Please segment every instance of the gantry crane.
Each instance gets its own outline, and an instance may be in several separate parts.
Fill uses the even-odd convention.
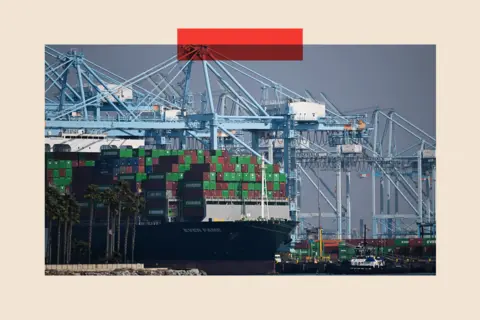
[[[218,53],[207,47],[196,46],[181,57],[175,55],[130,79],[126,79],[94,63],[75,50],[63,53],[46,46],[45,101],[45,136],[56,135],[62,132],[77,130],[84,134],[100,132],[110,137],[143,137],[147,148],[166,148],[170,145],[184,148],[195,143],[200,147],[212,149],[225,148],[237,153],[248,152],[263,158],[266,163],[280,162],[287,177],[287,194],[290,215],[295,221],[300,218],[299,190],[305,181],[311,183],[330,207],[331,213],[322,212],[322,216],[331,217],[337,220],[337,238],[351,237],[350,183],[352,170],[363,168],[362,174],[370,173],[372,181],[372,212],[374,237],[399,234],[403,222],[411,219],[421,231],[427,226],[434,225],[435,213],[433,190],[435,183],[435,139],[397,114],[374,109],[371,122],[367,113],[347,115],[340,112],[322,93],[326,115],[304,121],[291,106],[294,101],[321,103],[308,91],[301,95],[235,61],[215,59]],[[418,140],[406,150],[397,153],[394,134],[400,127]],[[201,66],[205,91],[192,93],[193,64]],[[260,85],[260,93],[256,96],[247,90],[234,73]],[[326,171],[336,172],[336,186],[334,192],[320,177]],[[401,213],[397,207],[400,194],[413,210],[414,214]],[[342,176],[346,176],[346,205],[342,200]],[[391,212],[390,198],[392,187],[395,191],[395,211]],[[376,197],[378,180],[380,183],[380,214],[376,209],[378,202]],[[387,185],[386,212],[383,192],[385,181]],[[382,118],[387,129],[380,135]],[[417,180],[412,182],[412,171],[417,173]],[[318,183],[310,176],[309,170],[316,175]],[[297,230],[296,239],[302,236],[302,230]],[[273,152],[273,142],[280,142]],[[385,131],[389,137],[385,143]]]

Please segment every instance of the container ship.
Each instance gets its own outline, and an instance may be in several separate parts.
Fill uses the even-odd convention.
[[[88,242],[91,205],[86,193],[90,185],[97,185],[99,192],[115,188],[120,181],[125,181],[133,193],[138,194],[145,199],[145,206],[137,221],[130,221],[130,231],[125,242],[126,218],[121,218],[120,239],[118,247],[118,231],[114,244],[115,250],[123,255],[125,243],[128,248],[127,254],[121,261],[143,263],[147,266],[179,268],[198,268],[210,274],[264,274],[274,270],[274,258],[278,248],[291,242],[291,234],[298,224],[288,218],[288,202],[286,198],[286,175],[280,172],[280,165],[264,165],[262,170],[261,159],[254,156],[230,155],[226,150],[177,150],[147,149],[143,147],[105,148],[96,152],[83,152],[73,151],[69,148],[49,150],[46,145],[45,160],[45,184],[57,188],[62,193],[73,195],[80,207],[80,221],[72,227],[72,236],[75,242]],[[91,263],[98,263],[106,256],[107,240],[116,229],[107,227],[107,205],[100,200],[94,204],[94,214],[91,255]],[[49,246],[50,262],[56,263],[56,230],[55,221],[51,225]],[[84,252],[72,254],[71,263],[85,263],[87,258]],[[266,205],[269,219],[259,219],[264,214],[260,209],[261,200]],[[131,253],[132,229],[135,223],[135,237],[134,260]],[[51,224],[46,220],[47,228]]]

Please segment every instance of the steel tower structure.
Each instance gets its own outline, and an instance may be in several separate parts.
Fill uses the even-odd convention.
[[[307,91],[301,95],[235,61],[221,61],[218,53],[205,46],[189,47],[183,57],[174,56],[129,79],[125,79],[85,58],[82,53],[73,50],[63,53],[46,46],[45,73],[45,136],[55,136],[60,133],[73,130],[83,134],[101,133],[111,137],[143,137],[147,148],[197,147],[214,149],[223,148],[235,153],[251,153],[263,158],[266,163],[280,162],[287,177],[287,193],[291,219],[298,220],[309,214],[300,214],[299,191],[302,181],[310,182],[333,211],[321,212],[322,217],[337,219],[337,238],[351,237],[351,210],[350,195],[351,173],[355,169],[363,175],[365,170],[371,171],[372,187],[372,212],[374,237],[389,235],[400,235],[411,227],[406,221],[413,219],[418,232],[435,225],[434,189],[435,185],[435,139],[396,113],[386,113],[379,109],[373,110],[371,122],[368,113],[348,115],[343,114],[322,94],[326,107],[326,116],[309,122],[297,121],[289,103],[293,101],[318,101]],[[194,93],[191,89],[193,63],[201,65],[205,91]],[[411,146],[398,153],[396,149],[396,133],[399,128],[409,133],[416,140]],[[234,74],[259,84],[261,93],[255,97]],[[335,171],[336,185],[334,192],[322,179],[320,172]],[[400,195],[413,210],[414,214],[398,212]],[[278,139],[283,142],[279,152],[272,152],[272,142]],[[343,204],[342,186],[343,176],[346,180],[346,205]],[[283,112],[272,114],[267,113],[267,106],[273,106]],[[392,188],[395,192],[394,211],[390,211]],[[380,181],[380,202],[376,198],[378,181]],[[316,175],[318,183],[310,176],[309,169]],[[302,228],[296,232],[297,239],[302,237]],[[386,201],[383,193],[385,180],[387,191]],[[382,136],[381,125],[387,126]],[[380,203],[380,213],[375,209]],[[386,131],[389,139],[384,139]]]

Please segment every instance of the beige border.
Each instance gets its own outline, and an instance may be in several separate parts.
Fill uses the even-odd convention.
[[[45,1],[2,1],[0,24],[2,37],[2,135],[16,136],[14,144],[3,138],[1,168],[6,203],[2,209],[2,293],[2,319],[37,319],[49,316],[53,318],[90,319],[109,317],[113,319],[187,318],[270,319],[279,317],[292,319],[329,317],[359,319],[377,317],[385,319],[436,319],[453,311],[458,319],[472,319],[477,288],[471,281],[478,276],[475,267],[454,271],[462,261],[478,257],[475,247],[477,241],[470,242],[478,227],[478,206],[468,203],[478,198],[477,147],[479,110],[478,101],[479,48],[478,43],[478,6],[476,1],[330,1],[292,2],[243,0],[238,2],[218,1],[120,1],[100,1],[86,0],[74,2]],[[42,137],[43,125],[43,59],[45,43],[133,44],[175,43],[177,27],[219,27],[304,27],[304,42],[316,44],[402,43],[437,44],[439,171],[438,203],[439,261],[437,277],[142,277],[68,277],[43,277],[43,215],[38,211],[43,205],[42,181],[43,177]]]

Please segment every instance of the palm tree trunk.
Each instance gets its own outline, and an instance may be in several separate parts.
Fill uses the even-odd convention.
[[[119,203],[118,212],[117,229],[117,252],[120,253],[120,241],[121,235],[120,231],[121,219],[121,200]]]
[[[125,231],[124,248],[124,263],[128,262],[127,261],[127,255],[128,239],[128,235],[130,223],[130,216],[127,216],[126,218],[127,222]]]
[[[57,264],[60,264],[60,253],[61,235],[61,231],[60,220],[57,220]]]
[[[107,209],[107,222],[106,239],[106,254],[105,258],[108,259],[109,255],[109,249],[110,231],[110,211],[111,207],[110,204],[108,204]]]
[[[65,265],[67,262],[67,238],[68,222],[69,221],[65,220],[64,225],[64,229],[63,252],[63,259]]]
[[[110,257],[112,256],[114,251],[114,247],[116,236],[116,230],[115,232],[116,226],[116,215],[115,213],[112,217],[112,220],[110,228],[111,228],[112,232],[111,240],[110,245]]]
[[[90,215],[89,228],[89,233],[88,238],[89,236],[88,245],[88,262],[90,265],[91,261],[91,248],[92,242],[93,224],[94,207],[94,203],[95,202],[91,201]]]
[[[131,261],[133,264],[135,260],[134,259],[135,242],[136,234],[136,224],[138,216],[138,215],[136,212],[134,216],[133,227],[132,240],[131,257]]]
[[[49,221],[48,236],[47,252],[48,258],[47,260],[49,265],[52,261],[52,231],[53,221],[50,217]]]
[[[69,229],[68,244],[68,255],[67,260],[69,264],[71,261],[72,245],[72,241],[73,225],[73,221],[71,221],[69,225]]]

